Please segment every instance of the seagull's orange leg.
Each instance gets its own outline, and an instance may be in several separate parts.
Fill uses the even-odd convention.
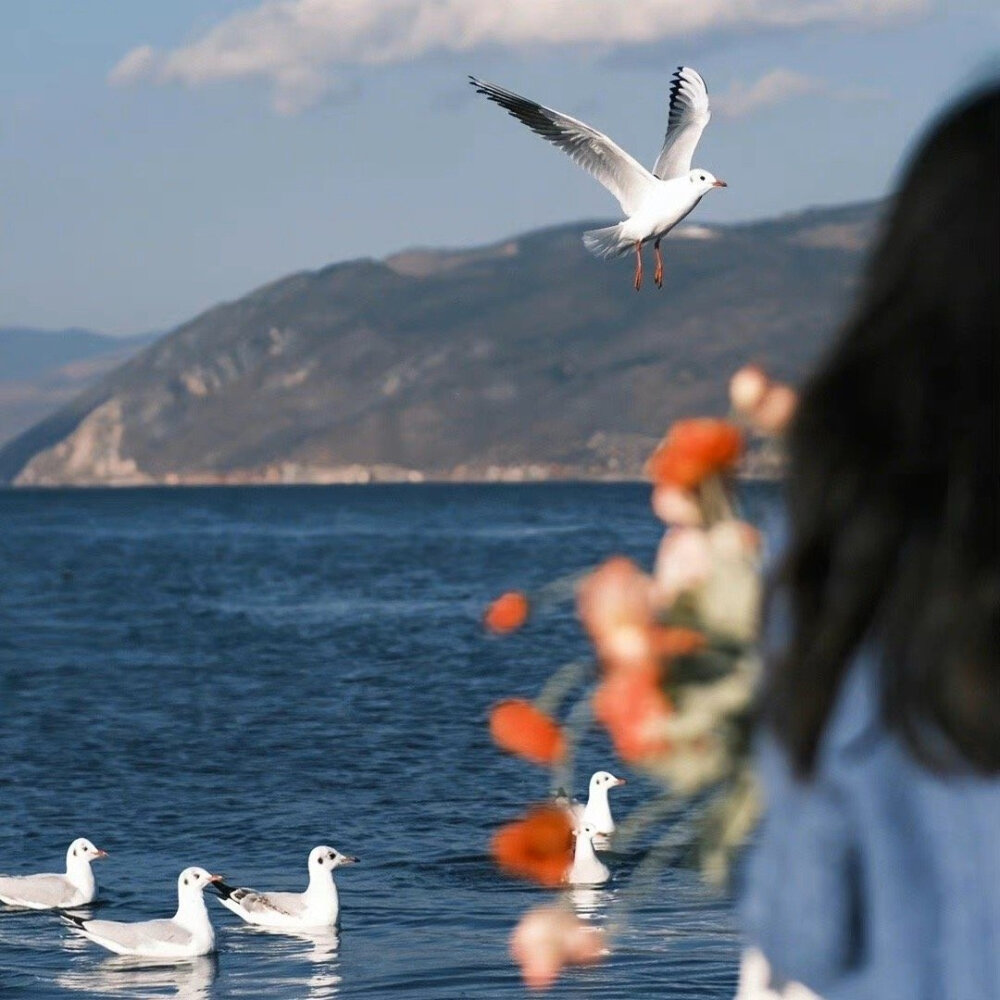
[[[636,262],[636,267],[634,281],[634,287],[637,292],[641,289],[643,273],[643,267],[641,253],[641,241],[635,242]]]
[[[654,275],[654,281],[658,288],[662,288],[663,280],[663,263],[660,251],[660,237],[654,242],[656,265]]]

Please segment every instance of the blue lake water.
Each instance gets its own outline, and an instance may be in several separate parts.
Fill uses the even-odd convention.
[[[258,888],[303,888],[309,848],[327,842],[363,861],[338,873],[342,910],[340,938],[281,936],[254,930],[209,899],[220,948],[216,958],[159,969],[121,961],[69,933],[52,914],[0,912],[0,993],[4,997],[397,998],[517,997],[525,994],[505,941],[520,912],[552,894],[500,876],[485,855],[491,831],[548,791],[545,773],[496,753],[483,724],[491,702],[513,693],[532,695],[556,666],[588,652],[569,607],[544,609],[524,633],[500,641],[484,636],[478,622],[485,602],[507,587],[536,587],[622,551],[649,565],[660,533],[641,485],[545,485],[0,492],[0,872],[60,871],[69,840],[85,835],[112,855],[95,868],[102,885],[100,916],[125,920],[173,915],[177,872],[194,863]],[[634,911],[611,959],[601,966],[568,972],[550,996],[731,998],[738,943],[729,907],[684,870],[669,870]],[[600,923],[613,914],[639,856],[612,857],[613,882],[586,900],[589,917]],[[578,755],[577,795],[593,769],[616,766],[605,739],[595,730]],[[651,788],[631,773],[629,785],[615,792],[619,814],[643,802]]]

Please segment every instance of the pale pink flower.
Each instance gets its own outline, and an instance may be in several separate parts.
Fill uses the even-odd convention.
[[[798,399],[796,392],[785,384],[773,384],[761,401],[751,414],[750,418],[756,429],[765,434],[778,434],[784,430],[794,414]]]
[[[703,516],[699,505],[693,494],[686,490],[670,485],[658,485],[653,488],[651,503],[653,510],[657,517],[668,524],[697,527],[703,524]]]
[[[606,951],[604,930],[586,923],[567,909],[557,906],[543,906],[527,911],[511,935],[510,944],[511,955],[520,966],[525,982],[530,989],[545,989],[553,984],[562,968],[567,965],[596,963]]]
[[[738,370],[730,379],[729,388],[730,401],[735,411],[744,415],[750,415],[763,400],[770,387],[770,380],[762,368],[756,365],[746,365]]]
[[[614,632],[624,626],[646,628],[652,621],[651,593],[653,581],[633,561],[617,555],[607,560],[581,580],[577,592],[578,611],[582,622],[600,650],[604,650]]]

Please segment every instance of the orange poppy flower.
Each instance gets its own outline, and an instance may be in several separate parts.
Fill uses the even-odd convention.
[[[490,732],[495,743],[504,750],[519,755],[532,762],[543,765],[551,765],[564,759],[566,751],[565,739],[559,726],[546,714],[524,699],[508,699],[496,705],[490,713]]]
[[[525,624],[529,615],[530,607],[527,596],[519,591],[511,591],[503,594],[492,602],[484,614],[484,624],[489,630],[499,634],[506,634],[517,630]]]
[[[594,694],[593,701],[594,715],[606,728],[620,757],[629,763],[637,763],[669,751],[669,743],[655,732],[656,723],[667,720],[672,711],[672,705],[660,688],[655,671],[651,670],[620,671],[605,678]]]
[[[728,421],[711,418],[695,418],[676,422],[647,462],[647,475],[658,485],[669,485],[684,489],[692,489],[710,476],[733,465],[742,454],[743,438],[738,428]]]
[[[523,819],[504,826],[494,835],[491,846],[491,853],[501,868],[511,874],[536,881],[547,886],[556,886],[563,882],[572,862],[572,827],[567,811],[555,805],[540,805],[531,809]]]

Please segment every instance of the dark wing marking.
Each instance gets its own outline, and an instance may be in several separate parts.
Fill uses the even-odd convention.
[[[685,175],[690,170],[695,149],[711,117],[707,87],[703,79],[697,71],[688,67],[678,67],[672,78],[669,103],[668,124],[663,145],[652,172],[659,179],[666,180]]]

